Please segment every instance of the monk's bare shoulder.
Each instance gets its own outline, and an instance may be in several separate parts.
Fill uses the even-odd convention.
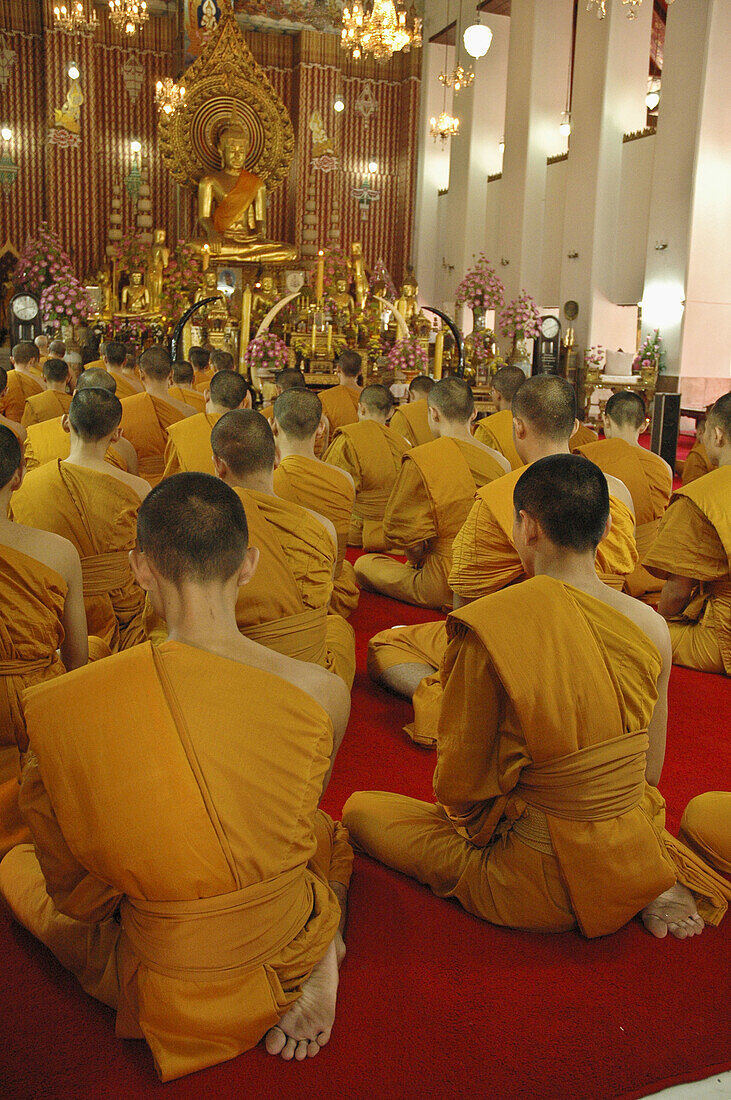
[[[242,637],[240,659],[247,663],[277,676],[303,691],[327,712],[335,730],[345,729],[350,713],[350,694],[343,681],[340,677],[313,663],[297,660],[278,653],[248,639]]]
[[[137,463],[137,453],[132,443],[123,435],[112,445],[129,465],[131,460],[133,463]]]
[[[75,579],[80,569],[80,562],[77,550],[69,540],[57,534],[30,527],[14,522],[4,533],[3,544],[38,561],[57,572],[69,583]]]
[[[355,483],[353,478],[350,472],[340,467],[331,467],[336,470],[346,479],[347,479],[351,486],[355,487]]]
[[[608,485],[610,495],[619,500],[626,506],[634,518],[635,510],[633,501],[631,495],[624,482],[614,476],[609,474],[605,474]]]
[[[661,654],[664,660],[671,661],[671,649],[670,636],[666,621],[650,606],[624,593],[616,591],[608,586],[602,586],[605,590],[605,600],[632,621],[644,633],[649,637]]]

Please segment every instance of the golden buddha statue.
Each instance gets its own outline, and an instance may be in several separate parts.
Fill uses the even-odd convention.
[[[418,303],[418,294],[419,288],[412,267],[407,267],[407,274],[401,288],[401,294],[398,303],[398,307],[408,325],[410,325],[420,317],[421,313]]]
[[[358,314],[362,314],[368,297],[369,285],[366,273],[361,242],[353,242],[351,249],[350,265],[355,291],[355,303]]]
[[[338,317],[343,319],[343,323],[347,324],[352,321],[355,311],[355,302],[352,295],[348,292],[348,283],[346,278],[338,278],[336,281],[336,288],[331,297]]]
[[[153,241],[148,254],[147,281],[153,310],[160,310],[163,288],[163,275],[169,261],[169,250],[166,246],[166,230],[157,228],[154,232]]]
[[[261,177],[247,170],[245,164],[251,143],[249,131],[242,121],[234,117],[223,127],[218,136],[217,147],[221,160],[221,170],[201,177],[198,187],[198,220],[207,237],[193,243],[201,252],[206,244],[212,256],[220,256],[226,263],[286,263],[296,260],[297,251],[294,246],[266,240],[266,187]]]
[[[199,311],[199,315],[203,317],[212,328],[223,329],[229,321],[229,312],[225,294],[219,290],[217,271],[209,268],[203,274],[203,282],[200,288],[195,292],[194,303],[214,296],[217,300],[204,307]]]
[[[136,317],[143,317],[152,315],[150,295],[148,288],[143,284],[143,271],[132,271],[130,275],[130,283],[122,290],[121,301],[121,316]]]
[[[280,296],[277,284],[275,278],[269,274],[264,274],[261,279],[259,286],[255,288],[252,299],[252,316],[258,321],[262,320],[278,301]]]

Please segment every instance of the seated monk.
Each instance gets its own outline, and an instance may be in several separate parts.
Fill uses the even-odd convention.
[[[177,473],[195,471],[214,474],[211,446],[211,430],[222,416],[232,409],[251,408],[251,390],[243,377],[233,370],[222,370],[214,375],[205,392],[206,407],[203,411],[168,427],[165,455],[165,478]]]
[[[45,391],[27,398],[21,423],[25,427],[63,416],[68,410],[72,398],[68,390],[70,375],[68,366],[64,360],[49,356],[43,363],[42,372],[45,384]]]
[[[25,443],[27,434],[25,428],[19,423],[11,420],[0,413],[0,425],[7,427],[14,434],[21,444]],[[0,402],[6,391],[8,373],[4,367],[0,366]]]
[[[353,478],[356,494],[352,520],[347,544],[373,551],[381,551],[387,548],[383,527],[383,520],[390,495],[400,468],[402,457],[410,448],[406,440],[388,427],[388,419],[393,407],[393,398],[388,389],[380,384],[373,384],[362,389],[358,409],[358,422],[337,428],[333,439],[324,456],[325,461],[346,471]]]
[[[41,368],[46,359],[49,357],[49,337],[44,334],[40,334],[35,337],[33,342],[38,350],[39,356],[39,364]]]
[[[26,467],[29,471],[48,463],[68,458],[70,449],[70,437],[62,415],[53,419],[29,426],[25,450]],[[138,473],[138,463],[136,451],[128,440],[121,436],[114,445],[110,446],[106,454],[106,461],[117,468],[135,475]],[[88,388],[104,388],[114,394],[116,390],[116,382],[110,374],[101,368],[88,368],[80,374],[75,389],[80,390]]]
[[[385,792],[359,792],[348,798],[342,817],[354,840],[371,856],[429,886],[438,896],[455,898],[473,915],[498,925],[542,932],[561,932],[577,927],[587,938],[613,933],[638,914],[653,936],[687,938],[701,933],[705,920],[717,925],[727,908],[731,886],[664,830],[665,804],[657,789],[665,752],[670,647],[666,626],[651,608],[601,583],[595,568],[596,550],[611,525],[606,475],[582,456],[552,455],[537,461],[521,473],[514,488],[514,538],[527,580],[456,610],[448,620],[450,643],[442,670],[444,693],[439,721],[438,762],[434,777],[436,805]]]
[[[244,593],[237,606],[237,618],[240,629],[264,644],[310,650],[307,659],[321,664],[341,677],[350,690],[355,674],[355,642],[353,629],[341,616],[328,613],[332,593],[334,570],[337,557],[337,537],[333,525],[325,517],[277,496],[274,489],[275,443],[268,422],[257,411],[243,409],[230,412],[220,419],[210,435],[216,474],[236,491],[248,509],[252,501],[274,532],[284,559],[299,588],[301,603],[300,620],[262,621],[259,607],[250,605]],[[275,577],[284,573],[279,561],[272,570],[272,587],[276,585]],[[253,618],[257,625],[254,632],[248,627]]]
[[[19,755],[27,751],[27,739],[20,696],[25,688],[85,664],[87,659],[87,629],[83,602],[81,568],[76,550],[66,539],[13,522],[7,517],[11,495],[21,486],[25,472],[20,443],[14,433],[4,425],[0,425],[0,591],[2,595],[3,614],[0,632],[0,858],[14,845],[30,838],[18,809]]]
[[[714,468],[711,472],[676,491],[662,520],[658,534],[645,559],[645,566],[653,574],[666,579],[657,608],[669,624],[674,663],[707,672],[731,674],[731,396],[730,392],[718,399],[709,412],[705,428],[705,447]]]
[[[397,406],[390,421],[390,427],[405,438],[410,445],[415,447],[432,441],[434,437],[430,424],[428,410],[427,399],[432,388],[435,384],[434,380],[427,375],[418,375],[410,381],[408,404]]]
[[[210,353],[209,360],[208,378],[195,383],[195,389],[200,393],[204,394],[208,387],[213,376],[220,371],[235,371],[236,365],[232,354],[222,349],[216,349]]]
[[[643,400],[635,391],[616,392],[607,401],[604,414],[605,439],[579,447],[575,452],[583,455],[600,467],[604,472],[615,476],[627,487],[632,497],[636,523],[636,544],[640,561],[634,571],[625,580],[625,592],[655,606],[663,583],[648,573],[641,564],[656,535],[671,494],[673,476],[670,466],[658,455],[639,445],[639,435],[647,426],[646,412]]]
[[[469,513],[477,489],[510,471],[510,463],[501,453],[473,439],[471,428],[476,413],[470,384],[457,377],[449,377],[437,382],[428,395],[428,412],[432,441],[411,449],[405,454],[384,515],[384,532],[387,543],[404,548],[408,561],[404,564],[387,555],[369,554],[360,557],[355,565],[356,579],[361,587],[417,606],[448,610],[453,606],[449,578],[452,562],[452,543]]]
[[[209,367],[210,353],[210,349],[195,345],[190,348],[188,355],[190,361],[194,369],[194,385],[197,389],[200,383],[209,383],[215,372]]]
[[[81,559],[84,599],[89,633],[102,639],[113,653],[144,641],[144,594],[132,576],[128,556],[135,543],[136,518],[140,503],[151,487],[143,479],[114,467],[105,460],[106,450],[119,438],[122,408],[118,398],[106,389],[88,387],[77,391],[65,418],[70,436],[69,459],[46,464],[28,473],[23,484],[14,495],[11,504],[14,519],[31,527],[53,532],[66,538],[74,545]]]
[[[306,390],[307,386],[303,372],[296,368],[285,367],[275,371],[274,376],[277,397],[291,389]],[[271,423],[273,416],[273,403],[261,408],[261,412]],[[321,438],[325,438],[327,446],[327,438],[326,433],[319,433],[317,443],[320,448],[317,454],[322,453]]]
[[[169,1080],[237,1056],[266,1036],[266,1049],[287,1059],[313,1057],[328,1040],[333,1024],[352,853],[344,829],[317,808],[350,714],[348,693],[338,679],[315,665],[288,659],[247,639],[237,629],[234,611],[238,589],[247,582],[257,563],[241,502],[222,482],[203,474],[183,474],[159,484],[142,505],[132,563],[137,578],[170,628],[168,640],[158,648],[146,643],[31,690],[25,700],[30,747],[23,770],[20,801],[35,843],[16,847],[0,864],[0,892],[17,920],[48,947],[88,993],[117,1010],[116,1035],[147,1040],[160,1078]]]
[[[171,380],[171,362],[167,351],[159,345],[147,349],[140,358],[140,373],[145,392],[123,399],[122,429],[125,436],[131,443],[137,453],[139,464],[139,473],[151,484],[157,484],[164,475],[165,464],[164,457],[167,440],[167,429],[173,424],[195,413],[190,406],[169,396],[168,390]]]
[[[318,438],[326,435],[328,428],[319,397],[311,391],[295,387],[283,391],[275,400],[272,427],[275,441],[278,464],[274,472],[274,491],[279,497],[302,505],[327,518],[335,529],[338,547],[330,609],[346,618],[358,607],[359,593],[352,564],[346,560],[345,555],[355,496],[355,487],[351,476],[346,471],[316,459],[316,446]]]
[[[116,394],[120,400],[138,393],[143,392],[144,388],[136,370],[134,356],[130,362],[126,344],[116,341],[106,341],[102,346],[101,351],[104,369],[113,376],[117,385]]]
[[[194,369],[190,362],[183,360],[172,362],[171,372],[172,376],[172,384],[168,390],[168,395],[191,406],[195,413],[205,412],[206,401],[205,394],[195,389],[194,382]]]
[[[696,422],[696,439],[684,462],[676,465],[681,476],[682,485],[686,485],[710,472],[713,468],[704,444],[705,418]],[[713,406],[708,406],[708,411]]]
[[[361,390],[358,380],[362,371],[362,362],[360,354],[353,349],[346,348],[339,356],[336,362],[339,383],[334,387],[321,391],[319,395],[321,400],[324,413],[327,418],[329,427],[329,439],[332,440],[336,430],[343,426],[356,423],[359,418],[358,412]]]
[[[512,398],[525,380],[526,376],[520,368],[514,365],[504,365],[496,371],[490,383],[490,396],[497,409],[495,413],[477,422],[474,431],[475,439],[498,451],[505,456],[514,470],[523,465],[515,447],[513,432]]]
[[[512,515],[512,492],[523,470],[519,468],[478,490],[472,509],[453,543],[453,563],[448,583],[455,594],[455,607],[523,580],[525,575],[513,536]],[[446,626],[442,621],[382,631],[369,641],[368,666],[371,677],[397,693],[413,700],[415,722],[405,730],[419,744],[434,745],[442,689],[437,673],[447,648]],[[526,380],[513,397],[514,435],[519,456],[525,465],[549,454],[568,454],[570,437],[575,424],[575,394],[569,382],[547,373]],[[634,518],[631,495],[619,480],[608,475],[612,524],[596,555],[596,568],[600,579],[620,591],[639,560],[634,541]]]
[[[680,825],[679,838],[705,861],[722,874],[731,875],[731,792],[723,791],[712,791],[697,796],[690,801],[685,810]]]
[[[8,371],[6,388],[0,398],[0,414],[13,422],[21,423],[27,398],[43,392],[42,377],[39,366],[39,353],[34,343],[24,340],[13,347],[11,355],[12,370]]]

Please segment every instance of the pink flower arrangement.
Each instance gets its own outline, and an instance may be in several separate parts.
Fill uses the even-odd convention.
[[[266,371],[275,371],[287,367],[289,363],[289,350],[285,342],[272,332],[267,332],[252,340],[248,345],[245,354],[245,361],[248,368],[255,367],[259,372]]]
[[[525,290],[521,290],[520,295],[504,307],[500,315],[500,326],[502,335],[520,339],[534,339],[539,336],[541,315],[534,300]]]
[[[41,294],[40,303],[41,314],[45,323],[51,322],[80,325],[94,309],[87,291],[72,274],[67,274],[44,289]]]
[[[584,351],[584,363],[587,368],[602,369],[605,362],[605,349],[601,346],[592,346]]]
[[[428,364],[426,351],[416,337],[398,340],[394,343],[387,356],[388,368],[395,371],[399,370],[409,372],[426,373]]]
[[[109,258],[111,262],[116,262],[122,270],[128,272],[145,270],[148,259],[149,245],[144,242],[136,229],[130,229],[125,232],[120,240],[111,243]]]
[[[473,330],[468,339],[469,345],[471,352],[471,365],[476,368],[492,363],[497,358],[494,353],[494,346],[495,336],[491,329],[485,329],[483,330]]]
[[[202,276],[202,264],[199,256],[187,242],[179,239],[170,255],[168,267],[164,270],[162,304],[163,310],[170,319],[175,320],[183,313],[190,303],[193,292],[200,285]]]
[[[633,362],[633,372],[638,373],[643,369],[647,370],[654,369],[660,374],[664,371],[666,364],[666,351],[658,329],[655,329],[653,333],[648,335],[641,345]]]
[[[48,227],[48,223],[44,221],[40,225],[36,237],[27,239],[13,273],[13,281],[17,291],[25,291],[40,297],[45,288],[60,278],[74,275],[70,258],[62,246],[58,235]]]
[[[467,272],[457,288],[456,301],[457,306],[465,305],[471,309],[485,309],[498,310],[503,308],[505,296],[505,287],[484,254],[481,254],[474,267]]]
[[[350,273],[348,257],[345,253],[339,250],[333,250],[325,252],[324,261],[324,285],[326,293],[331,294],[337,290],[337,281],[344,280],[350,284]]]

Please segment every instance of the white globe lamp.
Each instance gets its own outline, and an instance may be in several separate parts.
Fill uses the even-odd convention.
[[[478,14],[478,21],[465,29],[463,37],[464,46],[468,54],[476,59],[484,57],[487,53],[490,47],[493,36],[492,30],[479,22],[479,12]]]

